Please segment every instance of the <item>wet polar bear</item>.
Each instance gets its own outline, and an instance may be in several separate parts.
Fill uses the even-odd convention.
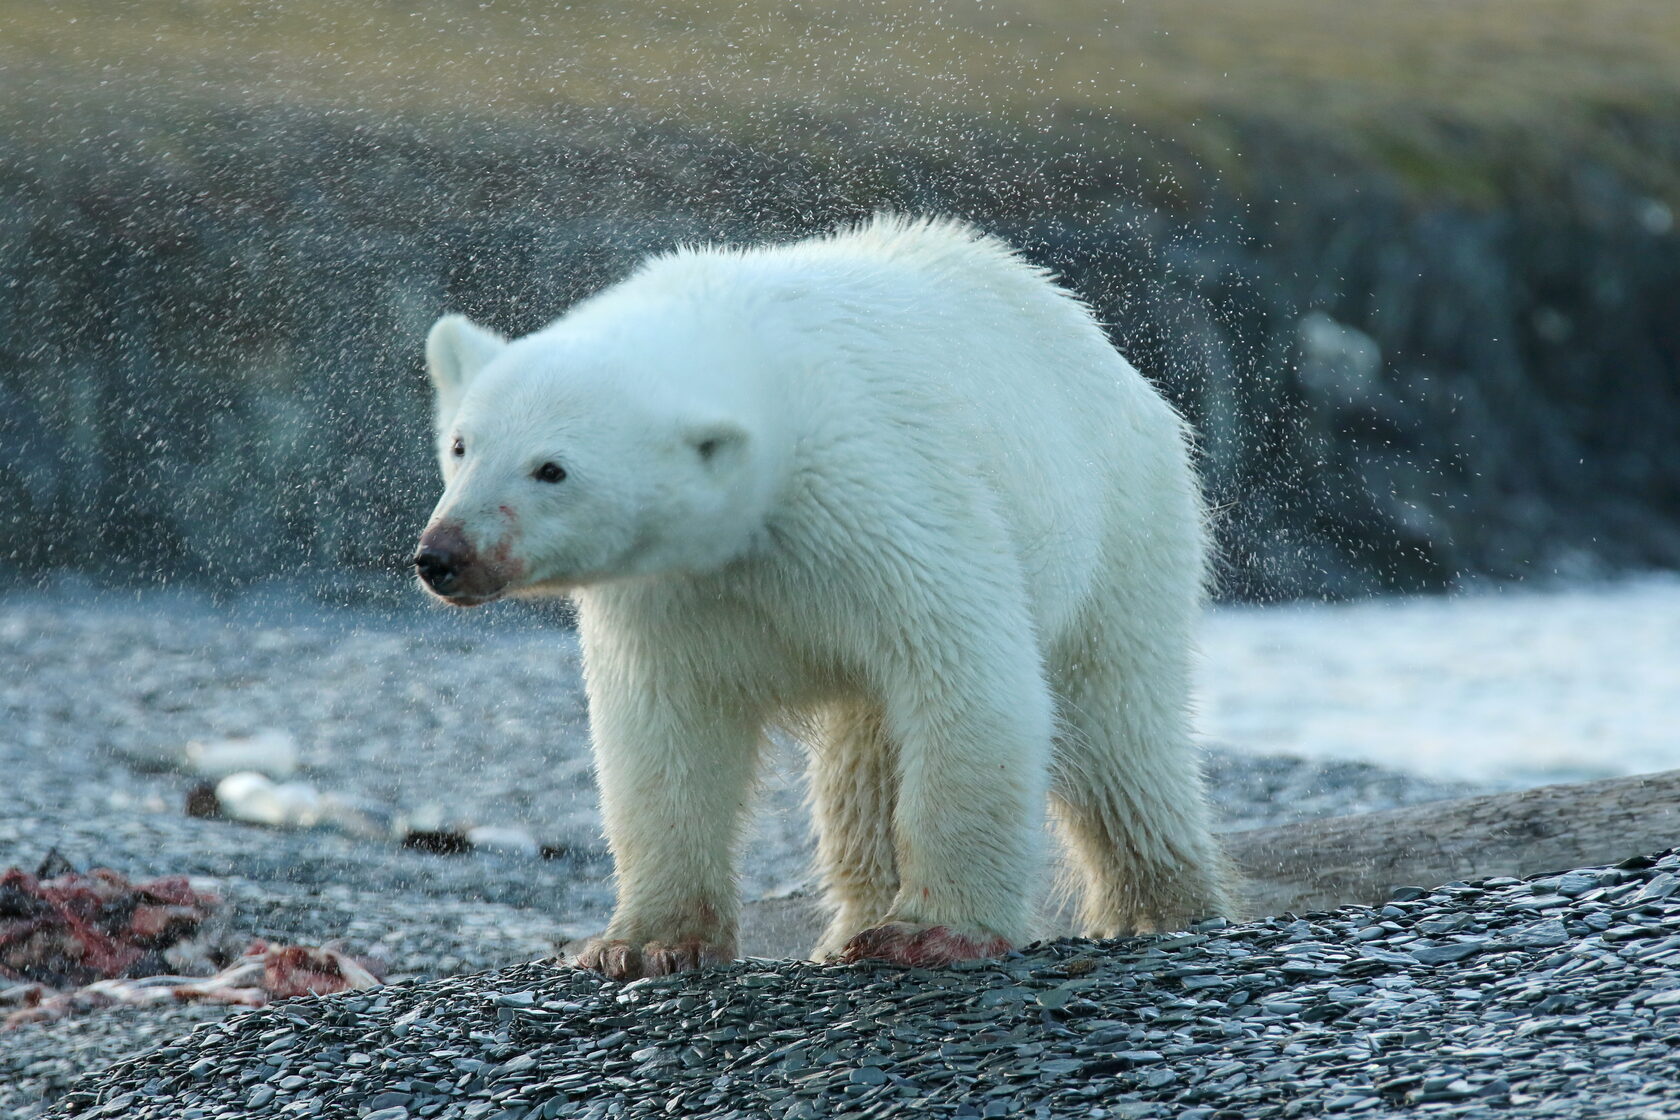
[[[509,595],[564,594],[576,599],[605,829],[616,864],[617,907],[608,929],[579,960],[616,978],[661,974],[735,957],[739,906],[733,861],[767,728],[787,728],[808,745],[821,874],[834,917],[813,956],[935,965],[1001,953],[1027,940],[1042,874],[1045,807],[1059,825],[1082,888],[1081,928],[1093,937],[1169,928],[1228,908],[1224,874],[1187,733],[1188,658],[1204,580],[1204,522],[1180,417],[1112,347],[1084,305],[1001,243],[958,223],[884,217],[835,235],[759,249],[689,249],[654,259],[542,330],[511,342],[454,315],[436,323],[427,343],[445,491],[420,542],[416,569],[433,594],[463,607]]]

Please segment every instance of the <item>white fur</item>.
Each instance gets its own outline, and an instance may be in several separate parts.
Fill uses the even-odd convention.
[[[832,236],[767,248],[686,250],[656,259],[536,334],[508,343],[455,317],[439,322],[429,343],[447,488],[435,515],[503,565],[504,592],[570,593],[579,606],[596,761],[620,897],[608,935],[634,945],[696,941],[731,952],[738,905],[732,862],[765,728],[785,726],[809,742],[823,874],[836,917],[817,954],[832,955],[862,930],[890,919],[1024,941],[1045,863],[1039,840],[1048,803],[1084,880],[1083,924],[1095,936],[1170,926],[1228,906],[1186,726],[1189,651],[1205,575],[1202,513],[1180,418],[1110,344],[1083,305],[1001,244],[957,223],[884,218]],[[541,461],[560,462],[569,477],[555,486],[530,477]]]

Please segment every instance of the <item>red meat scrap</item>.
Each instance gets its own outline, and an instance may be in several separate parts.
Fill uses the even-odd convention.
[[[215,894],[194,889],[184,876],[169,876],[133,883],[115,871],[101,868],[84,875],[71,870],[46,879],[12,866],[0,873],[0,977],[61,987],[144,974],[171,947],[196,935],[204,922],[222,905]]]
[[[19,1008],[0,1020],[0,1030],[49,1021],[104,1007],[199,1002],[261,1007],[274,1000],[380,986],[384,982],[373,964],[346,955],[334,947],[274,946],[260,939],[253,941],[241,957],[213,976],[204,978],[164,975],[127,979],[100,980],[68,992],[54,992],[38,985],[24,991]]]
[[[201,1001],[260,1007],[271,1000],[377,986],[384,982],[375,966],[342,953],[336,946],[275,946],[259,939],[214,975],[178,975],[182,959],[190,969],[209,973],[232,956],[201,939],[206,921],[222,907],[219,897],[194,888],[184,876],[170,876],[134,883],[106,868],[83,875],[50,860],[35,875],[14,867],[0,873],[0,980],[15,981],[10,987],[0,983],[0,1005],[15,1008],[0,1021],[0,1027],[15,1027],[109,1006]]]

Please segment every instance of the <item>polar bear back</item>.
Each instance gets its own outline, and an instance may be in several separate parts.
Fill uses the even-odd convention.
[[[820,478],[877,479],[853,490],[915,501],[963,487],[980,487],[994,496],[1020,562],[1040,631],[1052,637],[1072,626],[1097,585],[1118,566],[1143,565],[1132,577],[1150,580],[1157,592],[1194,599],[1201,589],[1201,522],[1183,423],[1147,381],[1114,349],[1085,305],[1003,244],[959,223],[881,217],[849,231],[784,245],[743,249],[689,249],[657,259],[563,319],[573,330],[617,322],[649,323],[647,308],[656,307],[680,353],[730,356],[711,370],[677,358],[685,384],[666,389],[701,392],[759,413],[785,439],[791,468]]]

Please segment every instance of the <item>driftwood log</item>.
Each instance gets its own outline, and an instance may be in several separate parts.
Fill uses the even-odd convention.
[[[1254,916],[1320,911],[1351,904],[1376,904],[1400,886],[1435,887],[1452,881],[1500,876],[1524,877],[1607,863],[1680,845],[1680,769],[1647,775],[1567,784],[1225,834],[1225,845],[1246,879],[1247,909]],[[771,958],[804,957],[820,935],[824,917],[815,899],[798,895],[749,903],[743,914],[741,949],[746,955]],[[1066,913],[1050,915],[1046,936],[1073,932]]]
[[[1500,876],[1524,877],[1610,863],[1680,845],[1680,769],[1653,774],[1566,784],[1227,834],[1224,841],[1248,880],[1249,909],[1256,914],[1298,913],[1383,901],[1396,886],[1434,887],[1453,881]]]

